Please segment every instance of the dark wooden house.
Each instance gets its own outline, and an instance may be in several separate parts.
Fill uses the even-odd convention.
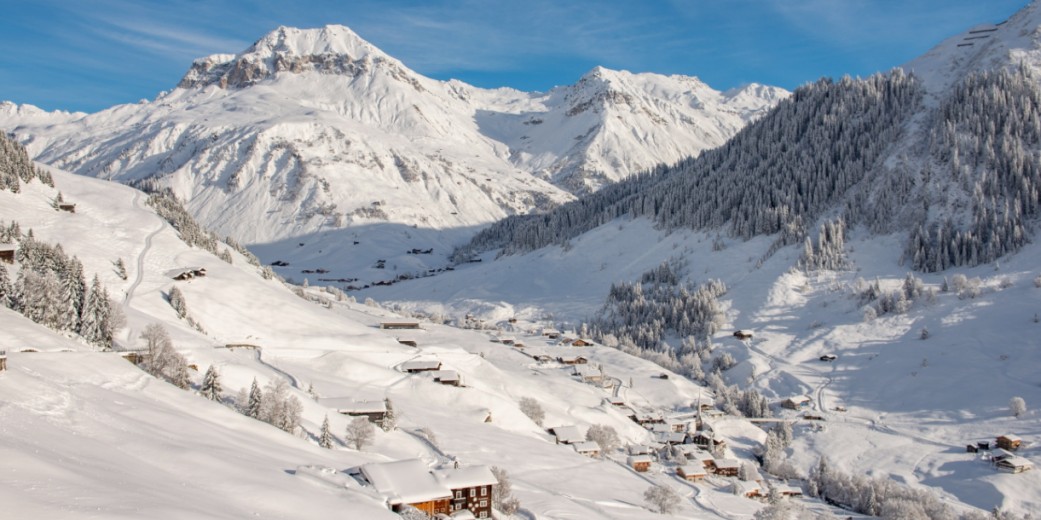
[[[453,492],[435,477],[420,459],[409,459],[400,461],[364,464],[359,469],[363,477],[370,482],[378,493],[385,498],[390,509],[395,512],[400,512],[407,506],[412,506],[432,517],[451,514]]]
[[[492,494],[498,481],[487,466],[474,466],[470,467],[435,470],[434,474],[438,481],[450,489],[451,493],[450,514],[467,509],[474,517],[479,519],[492,518]]]
[[[77,212],[75,211],[76,205],[73,203],[59,203],[57,207],[61,211],[73,213]]]
[[[0,262],[4,262],[10,264],[14,263],[17,246],[13,244],[0,244]]]
[[[753,338],[753,332],[750,330],[738,330],[733,333],[734,337],[741,340],[745,340]]]
[[[386,401],[357,401],[347,398],[325,398],[319,400],[319,403],[327,407],[335,409],[338,413],[354,417],[366,417],[372,423],[378,426],[382,427],[387,415]]]

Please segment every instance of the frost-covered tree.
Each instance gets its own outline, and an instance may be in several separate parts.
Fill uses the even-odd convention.
[[[656,508],[659,513],[664,514],[670,514],[676,510],[680,502],[680,496],[670,487],[663,485],[656,485],[647,489],[644,494],[644,499]]]
[[[176,287],[172,287],[169,292],[168,296],[168,300],[171,306],[176,312],[179,317],[183,319],[187,316],[187,305],[182,292]]]
[[[210,365],[205,373],[200,393],[205,398],[214,401],[220,401],[222,396],[223,391],[219,372],[214,365]]]
[[[182,355],[175,350],[168,332],[163,326],[157,323],[152,323],[145,328],[140,337],[145,340],[146,348],[142,365],[147,372],[158,378],[162,379],[183,389],[188,389],[190,385],[190,378],[188,373],[187,362]]]
[[[348,424],[345,435],[345,440],[349,445],[353,446],[355,450],[361,450],[372,442],[375,434],[375,430],[373,426],[366,417],[356,417]]]
[[[318,442],[319,446],[326,449],[333,449],[333,437],[330,428],[328,415],[326,415],[321,426]]]
[[[254,377],[248,396],[248,400],[243,411],[244,415],[256,419],[262,419],[263,405],[264,396],[262,391],[255,378]]]
[[[12,290],[10,276],[8,271],[4,265],[0,262],[0,306],[5,307],[12,307]]]
[[[109,297],[107,293],[96,274],[86,296],[82,314],[80,335],[91,343],[104,348],[110,348],[112,340],[112,330],[109,320],[110,308]]]
[[[1009,406],[1010,411],[1012,415],[1018,418],[1027,412],[1027,407],[1025,401],[1022,397],[1017,396],[1010,399]]]
[[[491,471],[497,481],[497,485],[493,488],[492,499],[492,505],[494,509],[499,511],[508,516],[512,516],[520,509],[520,501],[512,495],[512,482],[506,470],[496,466],[492,466]]]
[[[538,401],[530,397],[522,397],[519,402],[520,410],[536,424],[541,427],[545,418],[545,413]]]
[[[396,428],[397,420],[397,415],[392,402],[388,396],[385,400],[386,413],[381,427],[385,431],[391,431]]]
[[[594,424],[589,427],[586,434],[586,439],[597,443],[601,449],[600,456],[602,457],[615,450],[619,447],[621,443],[616,430],[612,426],[598,424]]]

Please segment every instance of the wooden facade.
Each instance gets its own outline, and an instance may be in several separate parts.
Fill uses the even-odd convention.
[[[73,203],[59,203],[57,208],[62,211],[73,213],[77,212],[75,211],[76,205]]]
[[[13,264],[15,259],[16,247],[12,244],[0,244],[0,262],[4,262],[9,264]]]
[[[753,332],[749,330],[738,330],[733,333],[733,336],[738,339],[743,340],[751,339],[753,336]]]
[[[998,448],[1013,451],[1018,450],[1021,445],[1021,440],[1018,436],[1012,435],[1001,435],[996,440],[996,444]]]
[[[401,344],[415,348],[419,347],[417,341],[413,340],[403,339],[398,339],[398,343]]]
[[[685,465],[678,467],[676,471],[678,476],[688,481],[695,482],[703,480],[706,478],[708,473],[706,469],[697,465]]]
[[[492,518],[492,484],[452,489],[453,494],[450,503],[450,510],[447,514],[453,513],[463,510],[468,510],[477,518]]]
[[[144,360],[144,356],[138,352],[126,352],[121,354],[121,356],[128,361],[135,365],[139,365]]]
[[[427,501],[409,504],[396,504],[391,509],[396,513],[402,512],[406,505],[414,507],[419,510],[424,512],[432,518],[439,514],[448,515],[451,511],[451,503],[450,498],[446,497]]]

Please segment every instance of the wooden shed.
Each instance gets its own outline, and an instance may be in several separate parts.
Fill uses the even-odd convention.
[[[563,364],[569,365],[588,364],[588,359],[582,356],[558,356],[558,361]]]
[[[785,399],[781,404],[782,407],[793,410],[799,410],[809,406],[811,402],[810,398],[806,396],[795,396]]]
[[[387,413],[386,402],[381,400],[367,401],[355,401],[349,398],[323,398],[318,401],[323,406],[335,409],[337,413],[344,415],[355,417],[365,417],[372,423],[378,426],[382,427],[386,418]]]
[[[998,437],[996,440],[996,444],[999,448],[1011,451],[1018,450],[1021,445],[1021,438],[1015,435],[1007,434]]]
[[[10,264],[14,263],[17,246],[13,244],[0,244],[0,261]]]
[[[578,453],[590,457],[598,457],[600,453],[601,449],[599,444],[593,441],[584,441],[580,442],[572,443],[573,448]]]
[[[745,340],[753,338],[753,331],[744,329],[738,330],[733,333],[734,337],[741,340]]]
[[[401,344],[415,348],[419,347],[417,341],[409,339],[397,339],[398,343]]]
[[[401,371],[409,373],[415,373],[427,371],[437,371],[441,370],[442,365],[441,361],[436,360],[415,360],[407,361],[401,364]]]
[[[59,203],[57,207],[61,211],[73,213],[77,212],[75,211],[76,205],[73,203]]]
[[[119,355],[136,366],[142,363],[145,357],[139,352],[124,352]]]
[[[695,482],[705,479],[709,473],[703,465],[694,464],[680,465],[676,471],[677,475],[688,481]]]
[[[1001,471],[1015,474],[1024,472],[1033,469],[1033,466],[1031,462],[1023,457],[1014,456],[1012,457],[1004,458],[996,462],[995,465],[999,471]]]
[[[631,455],[627,457],[627,464],[638,472],[648,472],[653,461],[649,455]]]

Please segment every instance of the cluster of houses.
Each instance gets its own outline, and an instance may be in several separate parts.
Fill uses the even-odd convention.
[[[457,463],[452,467],[431,470],[425,463],[418,459],[408,459],[399,461],[364,464],[352,472],[358,480],[372,486],[386,502],[391,510],[400,513],[409,506],[424,512],[432,518],[448,518],[456,520],[492,518],[492,498],[497,480],[488,466],[459,467]]]
[[[434,382],[446,385],[459,387],[463,385],[461,377],[457,371],[444,369],[442,363],[436,359],[417,359],[404,362],[400,366],[400,370],[409,374],[430,373]]]
[[[989,452],[989,460],[997,470],[1015,474],[1021,473],[1033,469],[1033,465],[1029,460],[1014,453],[1022,447],[1023,443],[1022,439],[1015,435],[1008,434],[997,437],[993,450],[990,441],[983,441],[966,445],[966,452],[977,453],[981,451]]]

